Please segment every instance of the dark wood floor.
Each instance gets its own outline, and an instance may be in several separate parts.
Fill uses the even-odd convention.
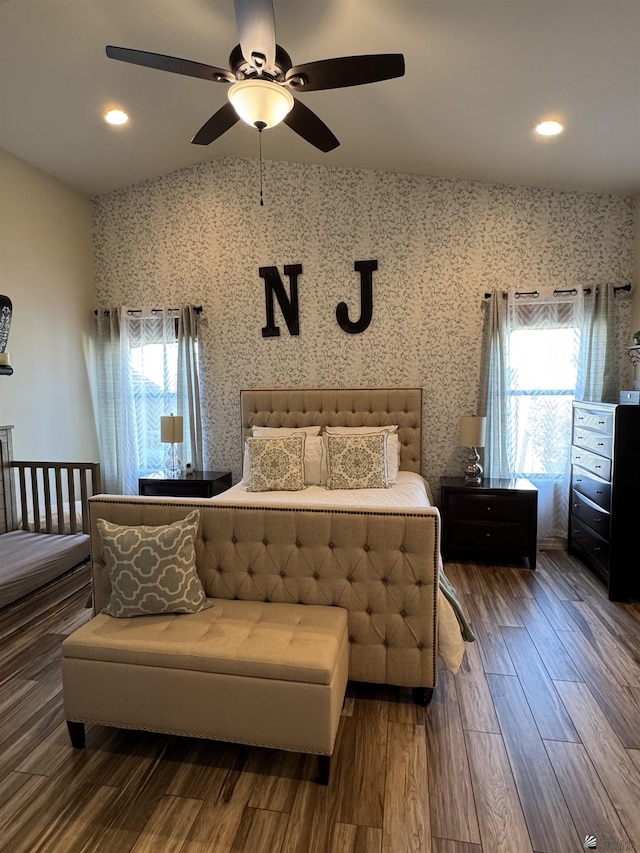
[[[536,572],[514,566],[448,563],[445,569],[464,601],[479,639],[467,647],[466,661],[457,676],[441,670],[433,701],[426,713],[412,704],[407,690],[350,684],[327,789],[314,783],[314,758],[190,739],[87,726],[87,750],[70,749],[62,710],[59,648],[63,638],[88,618],[86,572],[79,572],[38,597],[0,613],[0,850],[15,853],[100,851],[106,853],[192,853],[297,851],[330,853],[430,851],[437,853],[566,853],[582,851],[586,835],[596,835],[598,850],[640,850],[640,604],[610,604],[601,586],[574,559],[561,552],[540,553]]]

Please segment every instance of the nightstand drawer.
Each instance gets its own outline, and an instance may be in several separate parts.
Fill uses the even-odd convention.
[[[584,428],[577,425],[574,429],[573,441],[574,445],[593,451],[598,454],[606,457],[612,459],[613,441],[612,436],[607,436]]]
[[[577,465],[585,469],[589,472],[605,480],[609,480],[611,475],[611,460],[577,447],[572,447],[571,461],[573,465]]]
[[[572,474],[572,488],[588,498],[606,511],[610,511],[611,495],[611,483],[590,475],[584,470],[575,465]]]
[[[507,493],[503,495],[487,494],[452,493],[449,498],[449,514],[451,519],[457,519],[462,518],[469,521],[504,522],[516,522],[528,519],[530,510],[530,502],[528,496],[521,497],[513,493]]]
[[[574,516],[579,519],[592,530],[608,542],[609,536],[610,514],[605,511],[574,490],[571,495],[571,511]]]
[[[504,551],[517,552],[526,540],[529,531],[526,523],[497,523],[450,520],[448,534],[451,550],[461,550]]]

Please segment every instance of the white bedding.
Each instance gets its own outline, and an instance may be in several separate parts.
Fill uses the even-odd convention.
[[[241,482],[211,500],[225,505],[246,504],[323,508],[398,509],[407,510],[432,506],[431,494],[428,483],[418,474],[406,471],[398,471],[398,482],[385,489],[330,490],[323,486],[309,486],[299,491],[248,492],[245,484]],[[454,674],[459,670],[464,654],[465,647],[456,615],[451,604],[439,588],[438,609],[438,652],[446,667]]]
[[[332,490],[320,485],[311,485],[300,491],[284,491],[248,492],[246,484],[241,482],[211,500],[219,503],[234,504],[284,505],[290,506],[356,508],[367,509],[384,509],[388,508],[405,509],[431,506],[428,485],[420,475],[406,471],[399,471],[397,482],[388,488],[370,489]]]

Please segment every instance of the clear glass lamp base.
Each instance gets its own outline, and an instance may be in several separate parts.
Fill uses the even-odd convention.
[[[178,455],[177,449],[174,443],[172,444],[167,454],[165,461],[165,475],[167,479],[178,479],[182,474],[182,462]]]
[[[470,451],[464,471],[464,475],[465,483],[471,485],[479,485],[482,481],[483,473],[483,469],[479,462],[480,458],[477,450],[474,446]]]

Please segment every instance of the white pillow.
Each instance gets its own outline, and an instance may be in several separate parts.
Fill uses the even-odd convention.
[[[304,490],[304,453],[306,434],[300,433],[294,436],[277,438],[247,438],[246,442],[248,446],[251,462],[251,470],[247,488],[247,492],[284,491]]]
[[[387,483],[392,484],[397,482],[400,458],[400,443],[397,433],[398,429],[398,425],[390,425],[388,426],[336,427],[326,427],[325,434],[330,435],[364,435],[384,433],[388,433],[387,446]]]
[[[270,427],[252,426],[252,435],[255,437],[288,437],[294,434],[303,432],[310,436],[319,436],[321,431],[321,426],[310,426],[298,428],[280,427]]]
[[[324,443],[320,437],[307,433],[307,429],[320,429],[320,427],[310,427],[300,431],[275,428],[253,427],[254,438],[284,438],[305,434],[304,465],[305,472],[304,476],[306,485],[314,485],[325,483],[327,478]],[[251,459],[248,445],[245,441],[245,450],[243,464],[243,472],[242,483],[245,485],[249,484],[251,475]],[[278,435],[269,435],[274,431]]]
[[[389,437],[386,432],[378,433],[343,435],[327,435],[325,439],[327,444],[329,476],[327,482],[327,489],[387,488],[389,484],[387,477],[387,442]]]

